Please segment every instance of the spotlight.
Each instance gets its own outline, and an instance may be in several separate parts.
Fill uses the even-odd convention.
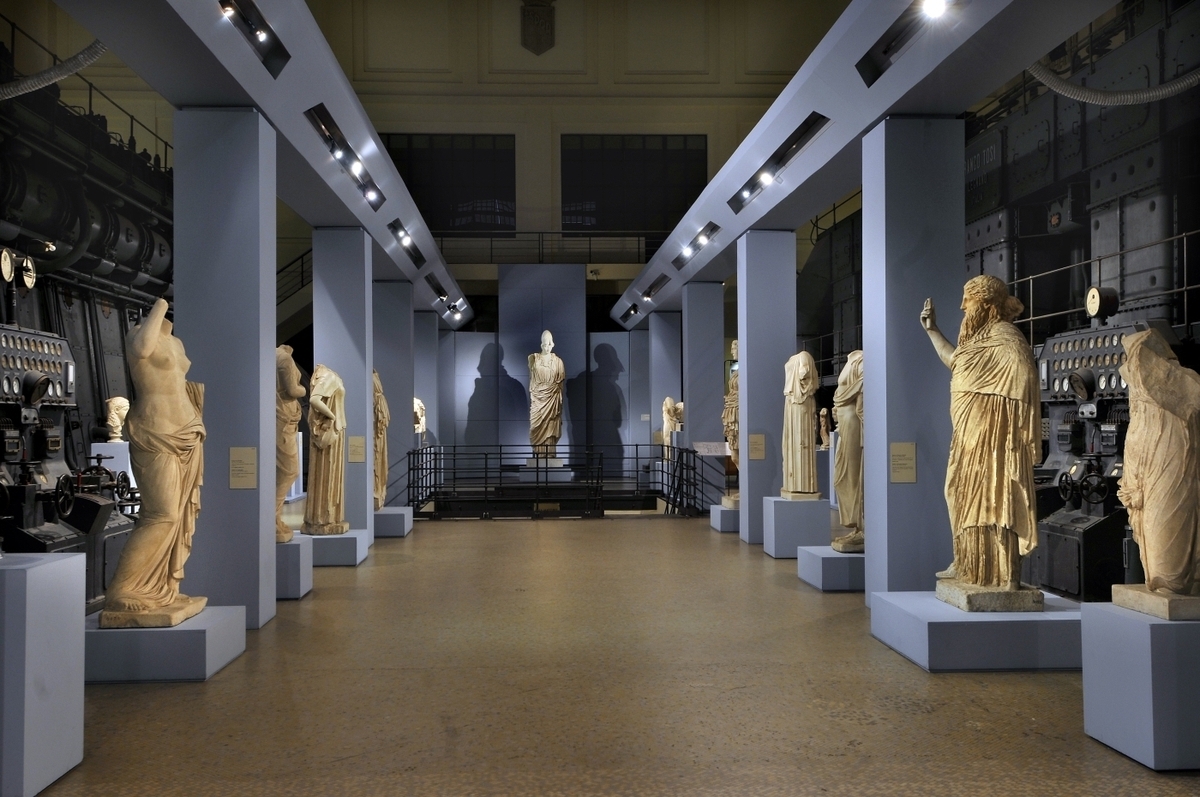
[[[266,42],[268,37],[266,31],[260,29],[255,33],[256,39],[260,42]]]
[[[693,254],[693,250],[691,246],[685,246],[682,251],[683,257],[691,257]]]
[[[774,175],[769,172],[763,172],[760,174],[759,179],[760,183],[765,186],[770,185],[774,180]]]
[[[748,189],[744,189],[741,194],[743,199],[748,199],[751,193]]]
[[[708,242],[707,236],[702,233],[697,238],[697,244],[700,246],[705,246]]]
[[[400,241],[404,247],[411,246],[412,240],[411,236],[406,233],[401,237]]]
[[[356,177],[362,174],[363,168],[361,162],[356,160],[350,164],[349,171]]]
[[[453,315],[454,320],[461,320],[462,314],[459,309],[455,308]]]
[[[369,201],[374,201],[378,196],[376,191],[372,190],[367,190],[365,193],[365,198]]]
[[[923,7],[923,11],[928,17],[936,19],[942,16],[947,9],[948,4],[947,0],[924,0]]]
[[[444,293],[443,293],[438,296],[440,301],[445,302],[448,300],[448,295]]]
[[[648,293],[644,293],[642,297],[644,301],[648,303],[652,301],[653,297]]]
[[[222,12],[225,17],[229,18],[233,16],[235,12],[235,10],[232,4],[222,4]]]
[[[332,154],[335,159],[340,160],[344,157],[344,153],[341,148],[337,148],[333,150]]]

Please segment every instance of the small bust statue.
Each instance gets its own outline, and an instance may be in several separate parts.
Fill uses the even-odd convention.
[[[829,450],[830,446],[829,409],[822,407],[819,413],[819,430],[821,442],[820,450]]]
[[[422,400],[414,396],[413,403],[413,413],[414,433],[422,435],[423,440],[426,432],[426,408]]]
[[[106,401],[107,416],[106,423],[109,434],[108,442],[122,442],[122,431],[126,416],[130,408],[130,403],[128,398],[118,396],[110,398]]]

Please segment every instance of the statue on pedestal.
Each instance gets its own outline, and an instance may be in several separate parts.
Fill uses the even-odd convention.
[[[822,407],[819,412],[819,433],[821,443],[818,450],[830,450],[830,444],[829,412],[828,408]]]
[[[834,456],[834,489],[838,498],[839,521],[842,526],[848,528],[850,532],[835,539],[832,544],[833,549],[845,553],[864,552],[863,431],[863,351],[857,350],[850,353],[840,375],[833,400],[839,435],[839,443]],[[823,426],[826,422],[825,410],[821,409]]]
[[[106,401],[106,409],[107,413],[106,424],[109,433],[108,442],[113,443],[122,442],[122,429],[131,404],[128,399],[118,396],[110,398]]]
[[[282,345],[276,348],[277,395],[276,400],[276,484],[275,497],[276,543],[289,542],[293,537],[293,530],[283,521],[282,514],[284,501],[291,486],[300,474],[300,465],[297,438],[297,430],[302,412],[299,399],[305,395],[305,390],[301,382],[301,374],[292,357],[292,346]]]
[[[785,394],[782,445],[782,462],[783,470],[782,497],[793,500],[820,499],[816,462],[815,394],[819,383],[814,359],[808,351],[801,351],[789,359],[785,365],[784,396]]]
[[[203,385],[185,380],[190,364],[181,341],[172,335],[173,324],[166,318],[168,303],[160,297],[147,316],[127,336],[126,355],[137,398],[126,419],[132,468],[141,493],[138,520],[123,550],[100,619],[101,628],[170,627],[198,614],[207,605],[205,597],[190,597],[179,592],[200,506],[205,430],[202,418]]]
[[[554,458],[556,451],[556,445],[561,436],[562,415],[565,368],[562,360],[552,353],[554,342],[550,330],[544,330],[541,336],[541,352],[528,355],[528,364],[530,375],[530,440],[535,457]]]
[[[381,510],[386,502],[387,483],[389,467],[387,444],[387,430],[390,423],[390,412],[377,370],[372,370],[373,385],[374,443],[374,482],[373,489],[375,510]]]
[[[302,532],[311,535],[343,534],[350,528],[344,519],[344,485],[346,421],[344,412],[345,390],[342,380],[337,374],[323,364],[317,364],[311,377],[308,422],[310,433],[310,451],[307,500]]]
[[[420,435],[420,442],[424,445],[426,432],[426,408],[422,400],[414,396],[413,401],[413,414],[414,434]]]
[[[739,365],[738,361],[739,353],[738,341],[734,339],[731,345],[731,358],[734,362],[731,368],[728,391],[725,396],[722,417],[723,432],[729,446],[730,456],[735,469],[740,469],[739,458],[739,392],[738,385]],[[732,509],[740,508],[740,490],[729,490],[722,498],[722,506]]]
[[[1040,611],[1043,605],[1041,591],[1020,589],[1020,559],[1037,546],[1037,520],[1033,467],[1041,454],[1040,394],[1035,361],[1029,343],[1011,322],[1024,310],[1021,302],[1009,294],[1005,283],[992,275],[981,275],[966,282],[962,304],[964,316],[956,349],[938,329],[933,301],[927,299],[920,318],[940,359],[951,371],[951,417],[953,429],[945,486],[955,556],[948,570],[939,573],[938,597],[967,610]]]
[[[671,433],[680,431],[682,429],[684,406],[683,402],[675,402],[672,397],[666,396],[662,406],[662,426],[663,443],[669,445]]]

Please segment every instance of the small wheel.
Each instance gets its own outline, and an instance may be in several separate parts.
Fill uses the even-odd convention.
[[[129,497],[131,489],[131,484],[128,474],[124,471],[119,471],[114,479],[115,483],[114,492],[118,499],[126,501]]]
[[[75,498],[75,488],[72,476],[69,474],[63,474],[57,479],[54,496],[54,504],[59,517],[66,517],[72,512]]]
[[[1077,486],[1071,477],[1069,473],[1062,473],[1058,480],[1058,493],[1061,499],[1065,502],[1069,502],[1073,501],[1076,495]]]
[[[1098,504],[1103,503],[1108,496],[1109,492],[1109,486],[1107,481],[1102,475],[1095,473],[1085,475],[1080,483],[1081,494],[1084,501],[1093,504]]]

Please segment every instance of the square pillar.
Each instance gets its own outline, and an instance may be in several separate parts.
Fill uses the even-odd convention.
[[[318,228],[313,231],[313,320],[314,364],[324,364],[340,376],[345,386],[346,453],[349,458],[351,436],[365,437],[365,463],[347,462],[345,468],[345,518],[351,530],[368,530],[373,536],[373,387],[371,373],[373,359],[372,270],[372,240],[362,228]]]
[[[434,444],[441,442],[439,424],[439,389],[438,316],[431,312],[414,313],[413,329],[414,351],[414,373],[413,380],[414,396],[422,400],[426,408],[427,443]]]
[[[206,598],[210,606],[245,606],[246,627],[259,628],[275,616],[276,576],[274,519],[276,275],[276,133],[254,108],[181,109],[175,113],[174,334],[181,339],[192,364],[187,379],[204,384],[205,460],[200,513],[181,591]],[[230,461],[232,448],[256,448],[258,471],[254,489],[230,489]]]
[[[683,309],[681,317],[682,351],[682,398],[685,404],[685,421],[683,436],[686,445],[691,446],[698,442],[719,442],[724,440],[721,418],[724,399],[724,361],[727,354],[724,350],[723,324],[724,312],[724,290],[721,283],[707,283],[689,282],[683,286],[681,293]],[[661,408],[661,396],[658,401]]]
[[[650,400],[651,430],[660,432],[662,425],[661,410],[664,399],[669,396],[678,401],[684,400],[682,394],[682,318],[680,313],[656,312],[649,315]],[[685,400],[685,430],[689,421],[689,406]]]
[[[794,231],[763,231],[751,230],[737,240],[739,375],[739,477],[740,501],[739,534],[743,541],[752,544],[763,544],[763,498],[779,496],[782,484],[782,445],[784,398],[784,370],[787,360],[796,353],[796,248]],[[764,458],[751,459],[751,435],[763,435]]]
[[[961,322],[962,285],[969,276],[964,268],[964,125],[960,119],[886,119],[863,138],[863,212],[864,466],[867,601],[872,592],[934,590],[936,572],[952,562],[952,541],[943,491],[951,433],[949,413],[949,371],[939,360],[919,320],[925,298],[934,300],[939,326],[951,336]],[[916,443],[916,483],[891,483],[890,447],[897,443]]]
[[[372,293],[374,325],[374,342],[373,367],[379,374],[391,416],[388,432],[388,490],[385,503],[398,506],[405,502],[407,487],[402,475],[407,472],[407,453],[413,447],[412,408],[414,373],[414,320],[411,283],[404,281],[375,281]]]

